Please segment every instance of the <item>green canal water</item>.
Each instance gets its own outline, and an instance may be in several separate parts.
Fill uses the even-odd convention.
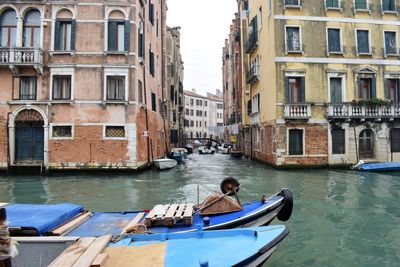
[[[293,189],[295,206],[292,217],[286,224],[290,229],[290,234],[280,245],[266,265],[271,266],[400,266],[400,173],[380,174],[361,173],[352,171],[328,170],[277,171],[259,163],[248,160],[232,160],[229,156],[218,154],[216,155],[191,155],[186,163],[173,170],[163,172],[151,171],[135,174],[79,175],[43,177],[35,176],[0,176],[0,202],[33,203],[48,203],[71,202],[83,205],[89,210],[104,211],[134,210],[150,208],[159,203],[186,202],[197,202],[197,185],[205,185],[210,189],[218,190],[221,179],[227,176],[235,176],[241,181],[240,197],[243,202],[260,198],[263,194],[270,195],[285,187]],[[199,199],[204,199],[208,192],[201,186]]]

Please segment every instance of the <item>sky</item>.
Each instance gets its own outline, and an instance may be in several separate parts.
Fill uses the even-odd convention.
[[[189,90],[196,89],[196,92],[205,95],[207,91],[215,94],[215,89],[222,89],[222,50],[225,40],[228,36],[231,23],[237,10],[237,0],[167,0],[168,11],[167,16],[167,25],[171,27],[181,26],[181,52],[184,63],[184,89]]]

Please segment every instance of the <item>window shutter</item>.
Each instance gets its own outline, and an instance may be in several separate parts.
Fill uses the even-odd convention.
[[[71,45],[71,50],[75,50],[76,34],[76,20],[72,20],[71,23],[71,42],[70,47]]]
[[[150,74],[154,77],[155,70],[154,69],[154,54],[151,50],[150,53]]]
[[[130,22],[129,20],[125,20],[124,31],[125,35],[124,42],[124,50],[126,51],[130,51]]]
[[[385,99],[390,99],[389,88],[389,79],[385,79]]]
[[[289,77],[286,77],[285,80],[286,86],[285,84],[286,88],[286,103],[290,103],[291,102],[290,99],[290,90]]]
[[[139,32],[141,31],[139,29],[138,36],[138,55],[139,57],[143,57],[144,53],[143,55],[143,34]]]
[[[304,103],[305,103],[305,77],[301,77],[300,79],[301,85],[301,102]]]
[[[358,94],[358,98],[361,98],[362,94],[361,89],[361,84],[360,77],[357,77],[357,82]]]
[[[113,21],[109,21],[108,24],[108,51],[116,51],[117,49],[117,42],[116,38],[117,28],[117,22]]]
[[[372,78],[371,83],[372,83],[371,86],[371,96],[372,100],[374,98],[376,98],[376,78],[374,78],[376,77]]]
[[[257,99],[258,101],[257,106],[258,104],[257,111],[260,112],[260,96],[258,93],[258,98]]]
[[[55,30],[54,39],[54,50],[60,50],[60,38],[61,24],[59,20],[56,20],[55,25],[55,27],[54,32]]]

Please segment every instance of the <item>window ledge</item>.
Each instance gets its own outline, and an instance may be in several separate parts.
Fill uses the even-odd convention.
[[[300,5],[286,5],[285,4],[284,9],[297,9],[301,10],[302,8],[302,6]]]
[[[382,11],[382,15],[388,14],[392,15],[396,15],[397,17],[398,13],[397,11],[385,10],[387,11]]]
[[[75,51],[74,51],[70,50],[72,51],[51,51],[48,53],[52,56],[55,55],[69,55],[73,56],[75,55]]]
[[[344,55],[344,51],[331,51],[327,52],[327,54],[328,56],[333,55]]]
[[[103,140],[110,141],[125,141],[129,139],[126,137],[104,137]]]
[[[74,140],[74,137],[50,137],[50,140],[57,141]]]
[[[374,54],[371,52],[359,52],[358,51],[357,56],[371,56]]]
[[[342,12],[343,10],[343,8],[339,7],[325,7],[325,11],[337,11]]]
[[[371,14],[371,10],[369,9],[356,9],[355,8],[354,13],[366,13]]]
[[[50,104],[68,104],[72,105],[76,103],[75,102],[74,100],[56,100],[52,99]]]
[[[45,105],[50,103],[48,101],[34,100],[14,100],[6,102],[11,105],[19,105],[23,104],[25,105],[34,104],[38,105],[36,104],[41,104]]]
[[[121,55],[128,56],[129,54],[129,52],[127,51],[104,51],[104,55]]]
[[[129,101],[121,100],[105,100],[104,102],[103,100],[103,105],[128,105],[129,103]]]
[[[292,50],[290,51],[286,51],[286,54],[299,54],[304,55],[304,51],[302,50]]]
[[[390,53],[388,54],[384,54],[384,56],[385,58],[390,57],[399,57],[400,55],[399,53]]]

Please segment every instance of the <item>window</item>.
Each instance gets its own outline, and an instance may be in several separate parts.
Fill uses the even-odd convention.
[[[129,51],[129,34],[130,26],[129,21],[114,20],[110,20],[108,23],[108,51],[119,51],[117,52]]]
[[[55,100],[70,100],[71,98],[71,76],[69,75],[54,75],[53,78],[53,86],[52,99]]]
[[[199,127],[202,127],[202,121],[199,121]]]
[[[55,138],[72,138],[72,126],[52,126],[52,137]]]
[[[193,106],[194,104],[194,99],[190,99],[190,106]]]
[[[157,111],[156,106],[156,97],[155,93],[151,93],[152,105],[152,111],[156,112]]]
[[[204,117],[207,117],[207,111],[204,111]]]
[[[300,0],[284,0],[285,7],[286,6],[300,7]]]
[[[286,51],[287,53],[294,52],[300,52],[302,51],[301,38],[300,33],[301,35],[300,27],[294,26],[287,26],[286,29]]]
[[[190,115],[193,116],[194,116],[194,110],[192,108],[190,111]]]
[[[205,100],[204,102],[204,106],[206,106],[207,108],[208,104],[208,101]]]
[[[305,101],[305,78],[303,77],[286,77],[286,99],[287,103],[304,103]]]
[[[75,21],[73,20],[67,20],[61,19],[56,21],[55,26],[55,37],[54,50],[59,51],[66,51],[75,50],[74,43],[75,43],[74,39],[75,33]]]
[[[193,127],[194,127],[194,121],[190,121],[190,126]]]
[[[345,154],[345,130],[343,129],[333,129],[332,131],[331,129],[332,143],[332,154]]]
[[[341,38],[341,31],[340,29],[328,28],[328,34],[327,32],[328,40],[328,53],[342,53]]]
[[[105,137],[108,138],[125,138],[126,136],[125,131],[125,127],[123,126],[106,126],[105,129]]]
[[[355,8],[356,12],[358,10],[364,11],[369,10],[369,7],[368,0],[354,0]]]
[[[207,121],[204,122],[204,127],[207,127]]]
[[[149,3],[149,21],[150,21],[153,26],[154,24],[154,4],[150,2]]]
[[[23,100],[36,100],[37,82],[37,78],[35,77],[31,77],[25,76],[20,78],[20,99]]]
[[[290,129],[289,132],[289,155],[303,155],[303,130],[297,129]]]
[[[154,77],[155,73],[154,58],[154,54],[151,50],[150,48],[149,51],[149,70],[150,74]]]
[[[39,47],[40,45],[40,12],[37,10],[30,10],[26,15],[24,19],[23,40],[23,46],[26,47]]]
[[[259,94],[256,94],[256,95],[252,97],[252,101],[251,114],[255,114],[259,112],[260,106],[260,101]]]
[[[359,98],[361,99],[368,100],[374,98],[375,98],[375,91],[373,80],[372,78],[360,78],[359,81]]]
[[[399,85],[399,80],[397,79],[386,79],[385,83],[385,91],[386,99],[390,100],[395,103],[399,103],[400,90]]]
[[[251,101],[252,103],[251,99],[247,101],[247,114],[249,117],[252,113],[252,105]]]
[[[358,30],[356,31],[357,45],[357,54],[369,54],[371,53],[370,49],[369,32],[368,30]]]
[[[107,100],[125,100],[125,76],[107,76]]]
[[[189,115],[189,109],[186,109],[186,113],[184,114]]]
[[[342,95],[342,78],[331,77],[329,80],[330,82],[330,102],[333,103],[339,103],[343,102]]]
[[[196,121],[196,127],[198,127],[198,121]]]
[[[144,103],[143,94],[143,88],[142,83],[139,79],[138,81],[138,102],[140,103]]]
[[[398,53],[397,49],[396,32],[386,31],[384,33],[385,55],[397,55]]]
[[[217,103],[217,109],[223,109],[223,104],[219,103]]]
[[[394,12],[398,11],[396,9],[396,0],[381,0],[382,2],[382,11],[385,12]]]
[[[8,9],[2,13],[0,17],[0,47],[15,47],[16,45],[17,23],[16,13],[13,9]]]
[[[398,128],[394,128],[392,129],[391,130],[391,152],[396,153],[400,152],[400,129]]]
[[[341,7],[340,4],[340,0],[325,0],[325,7],[328,9],[339,9]]]

